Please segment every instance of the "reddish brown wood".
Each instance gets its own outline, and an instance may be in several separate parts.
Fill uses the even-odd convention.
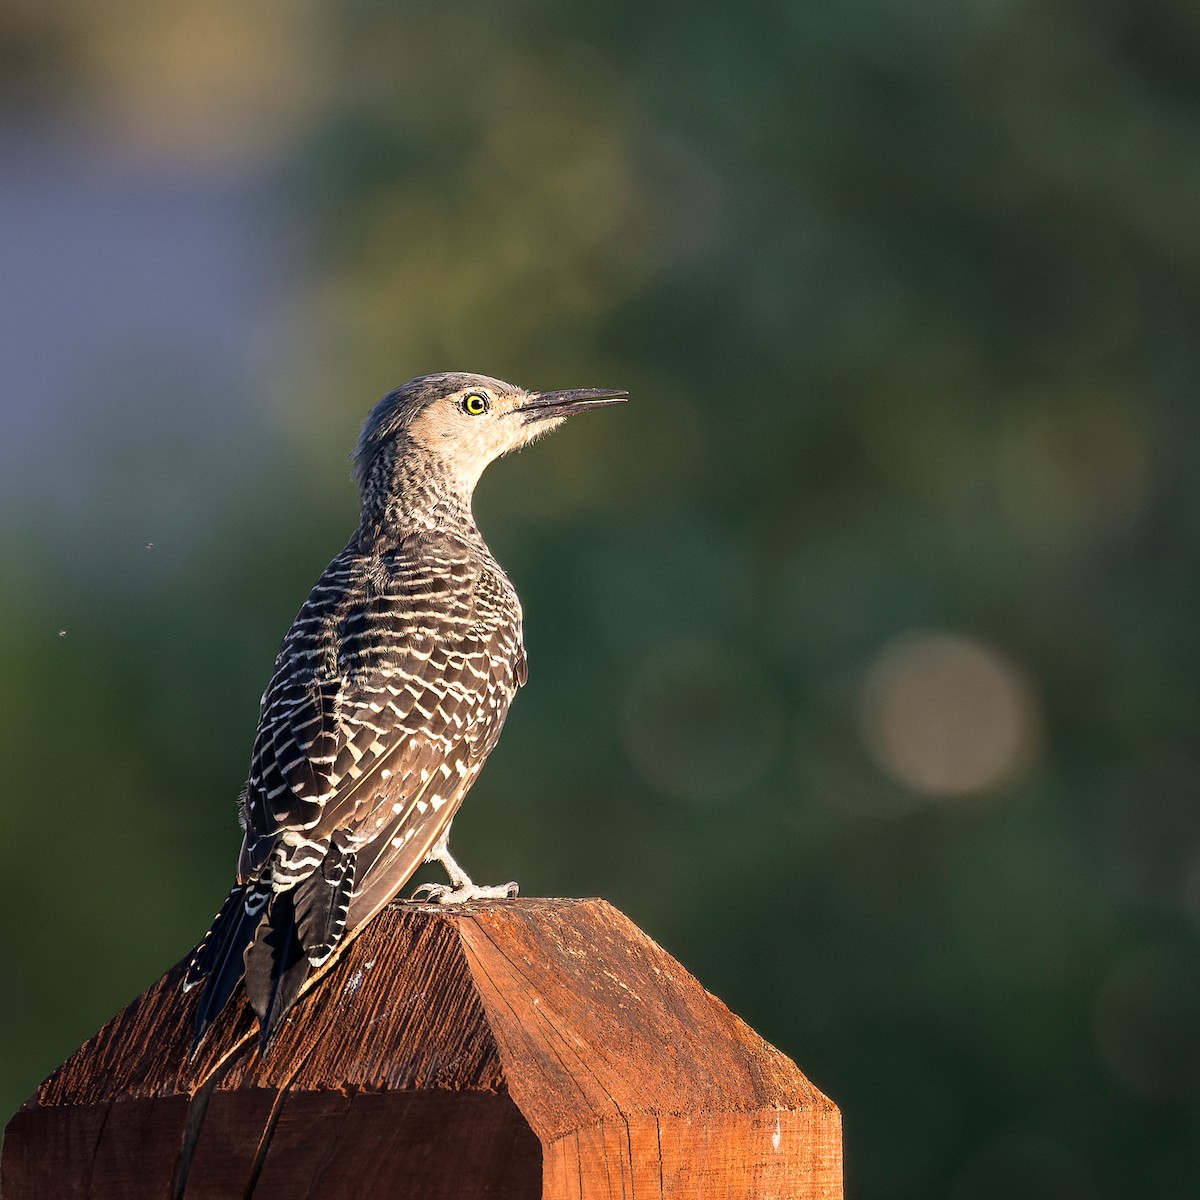
[[[515,900],[449,908],[397,902],[381,913],[291,1015],[264,1062],[257,1054],[253,1019],[241,1003],[222,1016],[194,1063],[186,1060],[196,997],[180,992],[181,963],[115,1017],[46,1081],[7,1127],[0,1173],[4,1199],[203,1200],[254,1195],[279,1200],[397,1195],[413,1200],[483,1197],[581,1200],[841,1197],[840,1113],[783,1054],[768,1045],[621,914],[600,900]]]

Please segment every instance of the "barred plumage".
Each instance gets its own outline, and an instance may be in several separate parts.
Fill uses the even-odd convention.
[[[245,833],[235,887],[190,962],[185,989],[206,981],[197,1011],[196,1044],[242,981],[261,1024],[263,1050],[307,982],[367,920],[396,895],[422,862],[436,858],[446,866],[452,885],[424,888],[442,902],[516,893],[516,885],[476,888],[448,854],[450,822],[498,738],[515,691],[526,679],[521,607],[512,585],[486,546],[470,512],[473,489],[487,463],[558,425],[565,416],[624,399],[624,392],[596,390],[532,394],[489,377],[451,374],[418,378],[382,399],[368,418],[354,455],[362,512],[359,529],[318,580],[285,638],[265,693],[240,815]]]

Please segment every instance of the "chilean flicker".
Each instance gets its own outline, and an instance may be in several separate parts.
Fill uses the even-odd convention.
[[[258,1019],[264,1052],[306,983],[400,890],[423,862],[440,861],[451,882],[418,889],[440,904],[516,895],[517,884],[477,887],[452,858],[447,845],[452,820],[499,736],[515,690],[526,681],[521,606],[512,584],[489,550],[472,516],[473,489],[488,464],[559,426],[570,415],[624,401],[627,393],[606,388],[533,393],[490,377],[448,372],[417,378],[385,396],[368,415],[352,456],[362,512],[358,528],[316,583],[282,643],[262,704],[240,816],[244,833],[236,884],[189,963],[184,989],[203,984],[194,1027],[196,1047],[241,982]]]

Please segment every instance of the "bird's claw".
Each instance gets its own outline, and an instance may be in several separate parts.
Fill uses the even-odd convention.
[[[447,905],[466,903],[477,900],[515,898],[519,893],[519,886],[515,881],[502,885],[476,885],[469,882],[457,887],[445,884],[427,883],[419,885],[410,895],[410,900]]]

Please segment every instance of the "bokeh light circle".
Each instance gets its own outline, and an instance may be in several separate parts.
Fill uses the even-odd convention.
[[[861,692],[859,712],[861,736],[872,759],[887,775],[915,791],[938,797],[960,796],[990,790],[1021,774],[1030,765],[1039,739],[1040,717],[1037,701],[1023,675],[998,652],[975,639],[944,632],[912,632],[888,644],[869,667]]]

